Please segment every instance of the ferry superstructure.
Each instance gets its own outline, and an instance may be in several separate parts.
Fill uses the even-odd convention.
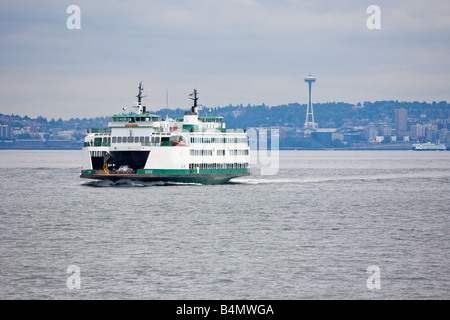
[[[199,116],[198,93],[196,89],[189,97],[193,100],[193,106],[181,118],[173,119],[168,118],[164,119],[147,111],[142,104],[143,83],[139,83],[138,105],[133,106],[133,112],[117,114],[112,116],[107,129],[90,129],[85,139],[83,151],[83,163],[80,178],[116,181],[120,179],[126,179],[146,181],[165,181],[210,184],[219,184],[226,183],[231,179],[250,175],[250,152],[247,134],[243,129],[226,129],[222,116]]]

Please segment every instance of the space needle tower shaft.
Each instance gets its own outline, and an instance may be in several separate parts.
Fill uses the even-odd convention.
[[[315,126],[313,110],[311,95],[311,91],[312,83],[316,81],[316,78],[312,77],[314,76],[309,75],[303,80],[308,83],[309,87],[309,102],[307,108],[305,123],[305,128],[312,127],[314,127]]]

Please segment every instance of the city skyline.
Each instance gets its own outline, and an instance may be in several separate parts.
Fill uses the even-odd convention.
[[[375,4],[381,8],[381,29],[369,29],[366,22],[370,17],[366,10],[373,2],[349,1],[342,2],[292,1],[271,2],[246,0],[218,1],[193,0],[184,2],[150,1],[136,1],[131,4],[118,1],[76,2],[80,9],[80,29],[71,30],[66,26],[71,14],[66,11],[73,3],[68,1],[31,3],[22,1],[1,4],[0,61],[0,113],[60,118],[107,116],[135,103],[136,86],[142,80],[147,96],[144,101],[150,110],[190,107],[189,93],[195,88],[199,90],[200,103],[208,107],[244,104],[278,105],[292,103],[306,104],[309,98],[302,79],[310,73],[321,79],[315,86],[314,102],[342,101],[355,104],[366,101],[394,100],[407,101],[450,101],[447,86],[450,81],[450,4],[445,1],[401,1],[395,2],[379,1]]]
[[[303,127],[307,107],[296,104],[270,107],[264,105],[256,106],[230,106],[200,111],[201,116],[221,114],[227,128],[252,128],[258,130],[277,130],[280,134],[280,148],[306,148],[311,149],[324,148],[403,149],[411,147],[413,143],[422,143],[426,142],[443,143],[450,147],[450,104],[443,102],[429,104],[416,102],[412,103],[385,101],[356,106],[344,103],[317,103],[317,121],[314,129]],[[22,117],[0,114],[0,148],[22,149],[27,148],[80,148],[87,129],[96,128],[103,130],[107,127],[108,117],[103,117],[86,119],[74,118],[70,120]],[[156,113],[162,118],[176,118],[185,111],[181,110],[163,109]]]

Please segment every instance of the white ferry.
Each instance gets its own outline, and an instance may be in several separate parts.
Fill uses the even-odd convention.
[[[440,143],[434,144],[436,143],[426,142],[428,143],[420,144],[413,144],[412,146],[412,150],[419,151],[444,151],[446,150],[446,146],[444,144]]]
[[[226,129],[222,116],[199,116],[197,89],[190,96],[194,103],[190,111],[185,112],[183,117],[176,119],[161,119],[159,115],[151,114],[142,103],[143,83],[139,83],[138,105],[132,107],[133,112],[117,114],[113,115],[107,129],[90,129],[85,139],[83,151],[83,163],[80,178],[108,180],[115,181],[122,179],[127,179],[145,181],[165,181],[210,184],[218,184],[227,183],[230,179],[250,175],[250,149],[246,132],[241,129]]]

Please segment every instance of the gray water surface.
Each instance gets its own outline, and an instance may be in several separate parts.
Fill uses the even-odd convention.
[[[0,150],[0,299],[449,299],[450,259],[450,152],[378,151],[280,151],[280,168],[276,175],[259,175],[256,167],[253,176],[237,179],[227,185],[214,185],[143,183],[122,181],[117,184],[80,180],[81,151],[14,151]],[[73,264],[80,268],[81,289],[69,289],[67,268]],[[379,266],[381,289],[368,289],[368,266]]]

